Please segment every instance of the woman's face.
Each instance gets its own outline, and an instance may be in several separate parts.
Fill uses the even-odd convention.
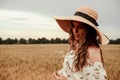
[[[86,36],[87,30],[86,32],[85,24],[80,22],[74,21],[72,21],[72,30],[74,37],[75,40],[78,41],[80,41],[78,40]]]

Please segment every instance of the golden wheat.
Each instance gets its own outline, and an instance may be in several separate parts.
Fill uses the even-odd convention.
[[[63,55],[65,52],[66,54],[69,46],[67,45],[69,44],[38,44],[34,45],[0,45],[0,80],[52,80],[52,77],[53,71],[60,69],[62,66],[63,59],[64,59]],[[105,68],[107,72],[109,80],[120,80],[120,60],[119,61],[120,55],[120,45],[109,45],[105,46],[102,46],[104,59],[105,64]]]

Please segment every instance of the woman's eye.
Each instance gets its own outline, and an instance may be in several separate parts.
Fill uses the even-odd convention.
[[[85,27],[80,27],[78,28],[83,29]]]
[[[79,25],[80,30],[81,29],[82,29],[86,28],[82,25]]]
[[[75,26],[72,22],[72,26],[74,29]]]

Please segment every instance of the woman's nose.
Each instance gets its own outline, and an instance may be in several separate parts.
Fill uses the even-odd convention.
[[[74,32],[77,33],[78,32],[77,27],[75,27]]]

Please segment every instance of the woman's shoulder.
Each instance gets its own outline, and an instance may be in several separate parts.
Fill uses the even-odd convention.
[[[100,47],[99,47],[92,46],[88,47],[88,52],[91,53],[100,53]]]
[[[88,48],[88,58],[93,61],[96,62],[102,62],[101,57],[101,51],[99,47],[92,46]]]

